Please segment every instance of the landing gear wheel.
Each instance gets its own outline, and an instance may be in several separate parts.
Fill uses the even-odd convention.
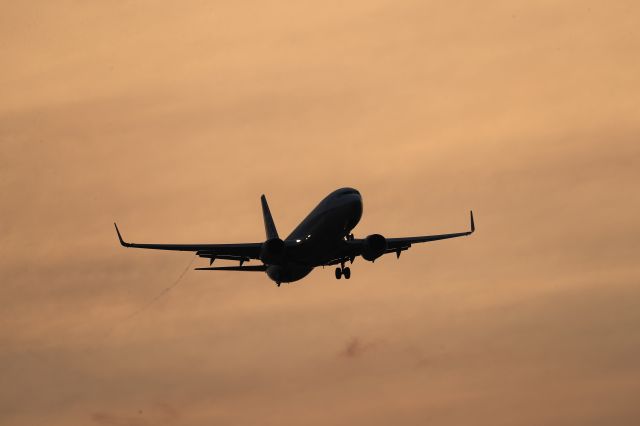
[[[351,274],[350,269],[349,267],[345,267],[342,272],[345,278],[346,279],[350,279]]]
[[[341,279],[342,275],[342,269],[338,267],[338,268],[335,269],[335,275],[336,279]]]

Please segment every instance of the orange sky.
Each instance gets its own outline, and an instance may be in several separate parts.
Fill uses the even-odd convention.
[[[0,283],[0,424],[5,425],[426,425],[633,425],[640,416],[640,262],[640,142],[640,4],[635,1],[372,1],[186,2],[16,2],[4,5],[0,20]],[[287,234],[323,196],[341,185],[360,189],[366,208],[355,235],[401,236],[466,230],[470,207],[475,210],[478,230],[474,237],[415,246],[398,261],[391,255],[372,264],[357,259],[351,281],[335,281],[332,269],[316,270],[303,281],[278,288],[262,274],[188,272],[178,287],[136,316],[130,317],[175,280],[191,260],[190,254],[127,250],[118,245],[111,222],[117,220],[126,238],[142,242],[250,242],[264,239],[258,195],[266,193],[281,234]]]

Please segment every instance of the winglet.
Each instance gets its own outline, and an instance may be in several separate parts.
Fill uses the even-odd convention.
[[[122,246],[127,247],[130,245],[124,241],[121,235],[116,223],[114,221],[114,224],[117,234],[119,241]]]
[[[471,231],[469,232],[473,233],[475,230],[475,224],[474,222],[473,211],[470,211],[470,215]]]

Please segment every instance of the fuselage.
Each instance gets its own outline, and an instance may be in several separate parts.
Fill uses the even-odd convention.
[[[294,230],[285,240],[285,263],[277,265],[268,265],[266,272],[270,279],[277,282],[292,282],[302,279],[312,271],[314,267],[323,265],[335,258],[345,244],[345,238],[358,223],[361,218],[363,209],[361,194],[353,188],[342,188],[333,192],[323,199]]]

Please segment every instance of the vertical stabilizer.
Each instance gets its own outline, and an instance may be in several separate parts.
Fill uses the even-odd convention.
[[[262,207],[265,230],[267,239],[279,238],[277,230],[270,211],[265,195],[262,195],[261,198]]]

